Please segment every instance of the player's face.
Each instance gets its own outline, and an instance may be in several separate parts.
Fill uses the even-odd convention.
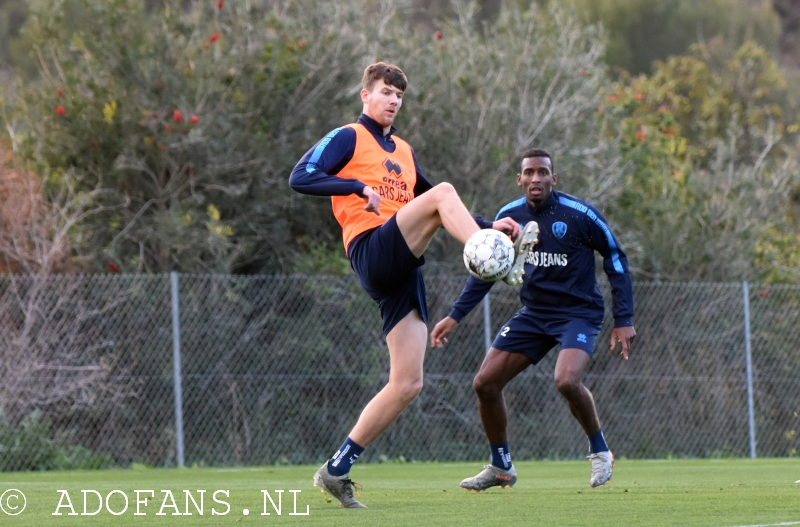
[[[389,128],[392,124],[402,104],[403,91],[393,86],[388,85],[380,78],[373,86],[371,91],[362,88],[361,97],[364,104],[364,113],[376,121],[384,128]]]
[[[552,187],[556,185],[557,179],[557,175],[553,173],[551,160],[547,157],[531,157],[523,159],[521,166],[521,171],[517,176],[518,185],[522,188],[524,194],[527,200],[532,206],[537,207],[544,203],[549,197],[552,191]]]

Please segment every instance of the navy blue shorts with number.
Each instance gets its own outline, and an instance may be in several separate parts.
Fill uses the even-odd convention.
[[[537,364],[554,346],[559,345],[559,349],[574,348],[583,350],[591,356],[593,352],[595,341],[601,329],[602,324],[580,319],[547,320],[538,315],[534,315],[527,307],[523,307],[507,322],[500,329],[492,345],[496,349],[509,352],[521,353],[530,358],[533,364]]]
[[[351,242],[348,249],[351,264],[363,287],[370,297],[378,303],[382,315],[384,336],[388,334],[395,325],[415,308],[427,326],[428,319],[425,287],[420,267],[424,262],[424,257],[417,258],[410,250],[397,225],[394,215],[385,224],[360,235]]]

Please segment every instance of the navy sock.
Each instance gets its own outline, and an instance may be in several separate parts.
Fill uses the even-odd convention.
[[[328,472],[333,476],[341,476],[347,474],[357,459],[365,449],[347,437],[342,445],[328,462]]]
[[[496,445],[494,444],[490,444],[491,458],[491,464],[496,467],[506,470],[508,470],[512,467],[510,451],[508,442]]]
[[[603,435],[602,430],[601,429],[598,433],[592,436],[589,436],[590,448],[590,452],[592,454],[605,451],[610,451],[607,445]]]

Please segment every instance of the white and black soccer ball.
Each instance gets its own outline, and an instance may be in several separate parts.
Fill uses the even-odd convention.
[[[510,238],[502,232],[492,229],[483,229],[475,233],[470,237],[465,245],[463,255],[465,266],[471,275],[481,280],[493,282],[501,279],[507,275],[514,263],[514,245]]]

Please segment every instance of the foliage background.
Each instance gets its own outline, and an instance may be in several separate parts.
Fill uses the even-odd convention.
[[[453,182],[470,210],[488,217],[519,194],[513,179],[521,152],[536,145],[554,153],[560,189],[590,200],[604,212],[629,255],[635,278],[650,280],[760,280],[796,283],[800,258],[796,228],[800,192],[797,179],[798,101],[787,38],[793,6],[780,1],[715,0],[707,2],[636,0],[467,2],[263,0],[238,1],[30,0],[26,3],[0,2],[0,21],[9,29],[0,45],[6,74],[13,63],[15,75],[1,109],[5,138],[1,148],[14,151],[0,170],[33,179],[41,215],[3,225],[0,246],[4,269],[17,273],[72,269],[87,272],[349,273],[327,200],[293,194],[286,183],[293,164],[329,130],[357,118],[360,71],[375,59],[397,62],[412,81],[397,123],[399,134],[411,142],[428,179]],[[429,266],[446,272],[458,269],[458,245],[444,235],[436,237],[428,255]],[[58,232],[59,263],[31,256],[20,239],[40,247]],[[0,191],[0,200],[10,208],[23,194],[18,186]]]
[[[193,274],[198,287],[186,299],[187,313],[203,313],[194,338],[210,347],[187,370],[189,387],[209,389],[223,401],[209,411],[209,397],[195,394],[187,426],[212,421],[232,447],[197,440],[198,460],[224,450],[227,463],[281,461],[278,455],[248,459],[255,421],[270,432],[287,423],[262,410],[270,401],[293,413],[297,427],[305,427],[293,396],[323,401],[339,387],[313,379],[300,391],[266,389],[250,414],[243,403],[254,388],[245,380],[255,364],[266,372],[278,372],[283,355],[302,348],[307,367],[334,359],[346,372],[355,355],[372,357],[363,387],[372,394],[379,381],[380,335],[362,328],[372,317],[350,317],[351,327],[287,300],[303,300],[320,309],[343,297],[347,309],[374,308],[347,276],[348,288],[324,287],[307,275],[350,274],[328,200],[298,195],[288,188],[288,175],[298,159],[331,129],[357,119],[361,70],[376,59],[397,62],[411,80],[397,124],[432,182],[452,181],[471,211],[487,216],[518,195],[514,177],[521,152],[536,145],[554,153],[560,188],[597,204],[623,242],[637,283],[665,281],[795,283],[799,280],[798,82],[788,39],[793,4],[775,1],[711,0],[699,9],[685,0],[482,2],[259,0],[30,0],[24,3],[0,0],[0,79],[4,87],[0,116],[0,272],[9,275],[5,291],[23,307],[0,319],[6,325],[0,442],[6,445],[36,444],[9,452],[32,452],[22,468],[106,466],[112,446],[120,464],[143,458],[164,465],[172,456],[170,355],[143,343],[147,334],[168,350],[169,331],[137,315],[99,317],[150,297],[135,287],[107,295],[99,308],[86,307],[97,291],[60,276],[80,301],[64,303],[45,282],[13,275],[36,275],[125,273],[118,282],[159,282],[155,297],[166,306],[165,271]],[[794,430],[780,430],[793,404],[778,387],[764,392],[780,455],[796,453]],[[279,289],[261,300],[229,274],[294,275],[307,288],[302,296]],[[428,269],[452,276],[454,296],[462,274],[458,245],[442,233],[427,252]],[[793,310],[775,304],[777,331],[763,331],[764,349],[792,349]],[[224,323],[216,309],[229,304],[243,307],[245,317]],[[449,402],[456,390],[472,402],[468,379],[458,387],[440,384]],[[343,333],[367,336],[367,346],[341,348]],[[127,349],[118,338],[99,339],[89,330],[117,332],[123,323]],[[669,455],[652,444],[642,444],[635,456]],[[280,334],[290,345],[266,355],[262,351]],[[671,312],[695,321],[683,296]],[[133,439],[122,445],[112,433],[127,423]],[[132,409],[139,400],[158,401],[147,416]],[[469,378],[476,365],[442,367]],[[763,356],[784,366],[793,360],[774,351]],[[403,422],[384,440],[402,444]],[[18,391],[27,374],[46,381]],[[312,344],[292,345],[295,333],[314,339]],[[297,433],[281,436],[291,450]],[[208,275],[233,284],[219,288]],[[690,455],[717,455],[701,448]],[[705,311],[719,318],[716,304]]]

